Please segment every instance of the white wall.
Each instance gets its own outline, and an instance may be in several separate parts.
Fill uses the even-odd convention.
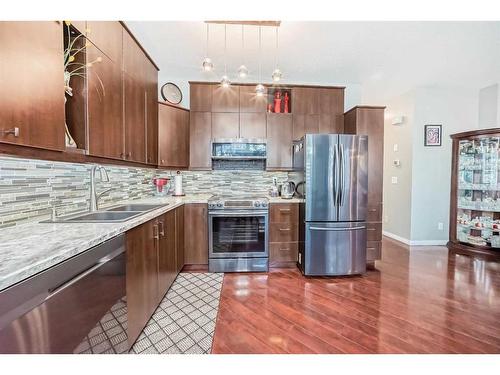
[[[477,90],[459,89],[417,88],[410,92],[390,100],[387,106],[388,117],[385,128],[384,193],[384,232],[412,245],[445,244],[448,238],[451,171],[451,143],[450,134],[478,128],[478,94]],[[442,124],[442,147],[424,147],[424,128],[425,124]],[[394,126],[390,124],[392,115],[405,115],[405,123],[401,126]],[[401,160],[401,168],[392,167],[392,162],[395,157]],[[398,185],[391,184],[392,175],[398,177]],[[399,149],[397,153],[393,151],[393,143],[398,143]],[[438,223],[443,223],[443,230],[438,230]]]
[[[499,102],[500,104],[499,87],[498,83],[490,86],[483,88],[479,91],[479,107],[478,120],[480,128],[490,128],[500,126],[500,113]]]
[[[383,192],[384,210],[383,217],[384,221],[383,230],[399,237],[409,240],[411,232],[411,197],[412,175],[412,130],[414,126],[415,92],[409,92],[394,99],[387,105],[386,112],[384,138],[384,177],[383,182],[384,188]],[[400,125],[392,125],[392,117],[404,115],[404,122]],[[396,168],[393,164],[394,159],[400,160],[401,166]],[[392,177],[396,177],[398,181],[397,185],[391,182]],[[394,145],[397,145],[398,150],[394,152]]]
[[[412,197],[411,240],[423,244],[427,241],[448,241],[451,172],[452,142],[449,134],[465,131],[478,129],[478,94],[477,90],[420,88],[416,91],[415,102],[415,120],[413,129],[412,174]],[[442,147],[424,147],[424,128],[425,124],[442,124]],[[443,223],[443,230],[438,230],[438,223]]]

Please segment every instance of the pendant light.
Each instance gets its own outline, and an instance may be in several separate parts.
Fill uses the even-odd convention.
[[[274,82],[276,82],[280,81],[282,77],[282,73],[280,69],[278,67],[278,63],[279,41],[278,35],[279,31],[278,32],[279,28],[277,26],[276,28],[276,39],[275,58],[275,68],[272,74],[272,78]]]
[[[261,26],[259,26],[259,82],[261,82],[262,54],[261,34]],[[265,87],[260,83],[256,86],[255,91],[257,96],[263,96],[265,92]]]
[[[244,62],[238,69],[238,76],[243,79],[247,77],[248,75],[248,69],[245,65]],[[242,32],[241,30],[242,38],[242,51],[244,57],[244,25],[242,25]],[[243,63],[245,59],[243,57]]]
[[[227,75],[227,26],[225,23],[224,28],[224,74],[221,80],[221,86],[225,88],[229,87],[231,83]]]
[[[209,72],[213,70],[213,64],[212,60],[208,57],[209,37],[209,25],[207,22],[206,35],[206,52],[205,57],[202,63],[203,70],[207,72]]]

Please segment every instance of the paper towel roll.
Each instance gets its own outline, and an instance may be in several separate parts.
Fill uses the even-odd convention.
[[[175,195],[179,195],[177,196],[183,195],[182,182],[182,175],[178,174],[174,176]]]

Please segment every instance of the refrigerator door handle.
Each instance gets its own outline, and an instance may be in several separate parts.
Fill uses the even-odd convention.
[[[333,174],[334,172],[333,183],[334,207],[338,205],[339,193],[338,185],[339,167],[339,149],[338,144],[335,144],[334,147]]]
[[[339,200],[339,206],[343,206],[344,202],[344,190],[345,180],[344,149],[344,145],[340,143],[340,156],[339,169],[340,179]]]
[[[366,226],[356,226],[358,227],[354,227],[336,228],[316,227],[312,227],[308,228],[311,230],[326,231],[338,231],[355,230],[359,230],[366,229]]]

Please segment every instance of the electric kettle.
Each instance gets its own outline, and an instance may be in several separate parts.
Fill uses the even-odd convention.
[[[292,181],[286,181],[288,182],[284,182],[281,188],[281,197],[284,199],[292,199],[295,191],[295,183]]]

